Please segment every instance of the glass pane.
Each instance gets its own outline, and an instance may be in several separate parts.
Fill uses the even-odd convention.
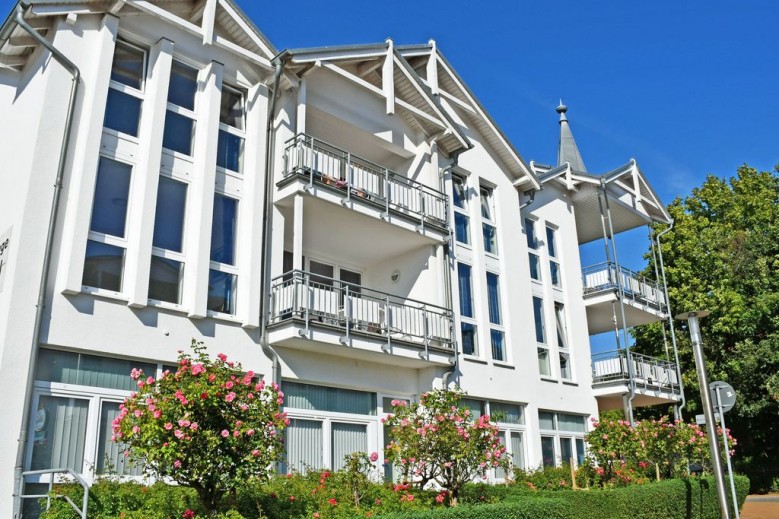
[[[574,455],[572,443],[572,438],[560,438],[561,456],[561,460],[562,464],[571,464]]]
[[[192,149],[195,121],[187,117],[171,111],[167,111],[165,121],[163,140],[163,147],[172,151],[178,152],[188,156],[192,155]]]
[[[456,212],[454,216],[455,230],[455,235],[457,241],[466,245],[470,243],[469,228],[469,218],[466,216],[458,212]]]
[[[183,263],[173,260],[153,255],[151,259],[151,264],[149,284],[148,298],[154,300],[180,304],[183,275]]]
[[[488,297],[489,315],[490,322],[494,324],[501,324],[501,316],[499,290],[499,275],[489,272],[486,275]]]
[[[161,175],[159,179],[156,207],[153,241],[155,247],[177,252],[182,252],[182,244],[187,188],[186,184]]]
[[[462,408],[468,408],[471,412],[472,416],[477,417],[484,415],[485,411],[485,406],[484,402],[479,400],[468,398],[462,398],[459,407]]]
[[[540,260],[538,256],[533,253],[529,253],[529,257],[530,273],[532,279],[537,281],[541,281],[541,277]]]
[[[498,330],[490,330],[491,336],[492,358],[497,361],[505,361],[504,333]]]
[[[312,274],[309,281],[325,286],[332,287],[333,283],[332,279],[334,276],[334,267],[330,265],[313,260],[310,260],[309,265],[310,271]]]
[[[207,306],[208,310],[229,314],[235,314],[235,295],[237,276],[211,269],[209,272],[209,281]]]
[[[90,226],[90,230],[122,238],[125,238],[125,230],[128,199],[132,166],[103,157],[99,160]]]
[[[553,286],[559,287],[561,286],[560,271],[560,267],[558,263],[554,261],[550,261],[550,275]]]
[[[548,253],[550,257],[557,257],[556,251],[555,230],[551,228],[547,227],[546,229],[547,243],[547,247]]]
[[[467,198],[465,188],[464,181],[461,177],[453,176],[452,180],[453,190],[453,202],[455,206],[464,209],[466,206],[466,200]]]
[[[558,416],[558,427],[560,431],[578,432],[585,433],[585,417],[580,415],[575,415],[559,413]]]
[[[53,468],[69,468],[79,473],[83,472],[84,454],[89,402],[81,399],[41,395],[39,400],[38,409],[33,418],[35,425],[34,429],[32,458],[30,470],[35,470]]]
[[[469,323],[461,323],[461,328],[462,350],[463,354],[472,355],[476,355],[477,353],[476,326]]]
[[[174,61],[172,66],[171,73],[168,96],[168,102],[193,111],[195,107],[195,95],[197,91],[197,81],[198,71],[179,62]]]
[[[567,336],[565,326],[565,322],[563,310],[564,308],[563,304],[555,302],[555,314],[558,344],[559,348],[567,348]]]
[[[576,447],[576,452],[577,462],[578,466],[583,466],[585,459],[585,444],[582,438],[575,439]]]
[[[410,400],[405,398],[382,397],[382,401],[383,411],[386,415],[386,413],[392,413],[393,411],[392,401],[402,401],[406,403],[406,405],[410,405]]]
[[[104,289],[116,292],[120,292],[122,288],[122,280],[124,256],[125,250],[122,248],[90,240],[88,240],[85,258],[84,270],[82,280],[82,285],[91,287]]]
[[[564,353],[560,353],[559,357],[561,376],[562,379],[571,380],[571,372],[569,355]]]
[[[555,430],[554,419],[554,413],[543,411],[539,411],[539,428],[546,430]]]
[[[348,455],[355,452],[368,452],[367,424],[353,424],[333,422],[331,426],[332,434],[331,454],[332,452],[331,466],[333,470],[341,470],[345,465],[344,458]]]
[[[142,101],[138,98],[111,88],[109,88],[103,125],[105,127],[126,134],[137,137],[140,118]]]
[[[541,343],[545,343],[545,328],[544,323],[543,300],[537,297],[533,297],[534,317],[535,326],[536,334],[536,338],[537,342]]]
[[[498,435],[499,441],[501,446],[507,447],[507,453],[510,457],[511,451],[506,445],[506,439],[507,431],[499,431]],[[505,478],[506,473],[502,467],[497,467],[495,471],[496,478],[501,479]]]
[[[141,464],[133,464],[124,454],[126,446],[124,443],[119,443],[112,441],[113,433],[112,422],[120,414],[119,403],[111,402],[104,402],[101,407],[99,431],[99,438],[96,464],[97,474],[129,475],[134,476],[142,475],[143,472]]]
[[[544,467],[556,467],[555,452],[554,439],[555,438],[551,437],[541,436],[542,450],[542,455],[543,463]]]
[[[323,437],[322,422],[311,420],[291,419],[289,425],[285,430],[285,446],[287,451],[285,472],[305,472],[309,469],[318,470],[323,468]]]
[[[115,45],[111,74],[111,79],[118,82],[136,89],[141,90],[145,73],[144,69],[145,61],[145,53],[141,50],[133,47],[123,42],[119,41]]]
[[[244,138],[234,135],[223,130],[219,130],[217,153],[217,166],[229,170],[242,173],[243,154]]]
[[[493,225],[483,224],[483,236],[484,242],[485,252],[493,254],[498,254],[497,247],[496,229]]]
[[[471,278],[471,267],[462,263],[458,263],[458,283],[460,306],[460,314],[467,317],[473,317],[473,304]]]
[[[287,408],[315,410],[376,416],[376,393],[291,382],[284,381],[283,386]]]
[[[350,293],[361,293],[361,273],[355,272],[345,269],[340,269],[339,274],[340,279],[342,287],[348,285]]]
[[[542,376],[551,376],[551,372],[549,354],[548,350],[545,348],[538,348],[538,359],[539,371]]]
[[[243,94],[240,92],[231,88],[223,86],[222,90],[220,110],[220,122],[240,130],[244,130],[244,107]]]
[[[535,232],[535,221],[529,218],[525,218],[525,231],[527,240],[527,244],[529,248],[534,250],[538,248],[537,238]]]
[[[497,421],[505,423],[520,424],[524,424],[523,410],[522,406],[514,404],[491,402],[490,405],[490,412]]]
[[[36,372],[36,380],[61,383],[82,385],[130,391],[136,389],[136,382],[130,377],[130,373],[133,368],[142,369],[146,375],[156,375],[156,365],[132,360],[103,357],[48,349],[40,349]]]
[[[480,188],[480,192],[481,212],[482,218],[489,220],[493,220],[491,204],[492,204],[492,192],[487,188]]]
[[[520,432],[512,432],[511,435],[510,450],[511,450],[513,466],[516,468],[520,468],[524,469],[526,467],[525,463],[523,434]]]
[[[220,194],[215,194],[214,199],[211,241],[211,247],[210,260],[231,265],[235,265],[235,242],[237,226],[237,213],[238,201]]]

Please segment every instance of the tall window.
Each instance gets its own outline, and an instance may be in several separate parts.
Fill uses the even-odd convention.
[[[100,157],[88,237],[82,285],[121,293],[126,245],[126,223],[132,166],[106,157]]]
[[[493,200],[493,189],[482,186],[480,189],[480,199],[483,235],[485,252],[492,254],[498,254],[497,237],[495,222]]]
[[[163,147],[169,150],[177,152],[188,156],[192,155],[192,150],[196,119],[195,108],[195,103],[198,81],[198,70],[174,60],[172,65],[168,96],[168,100],[163,137]]]
[[[492,326],[490,330],[492,356],[494,360],[501,361],[506,361],[505,343],[505,335],[501,327],[502,323],[501,314],[499,286],[499,276],[491,272],[487,272],[486,276],[488,297],[489,319]]]
[[[452,179],[452,195],[454,211],[455,235],[456,241],[466,245],[470,245],[470,238],[467,188],[464,178],[453,174]]]
[[[554,287],[561,288],[561,280],[560,265],[557,254],[556,233],[555,229],[548,227],[546,228],[547,246],[547,251],[549,258],[550,276],[551,282]]]
[[[529,262],[531,279],[538,281],[541,281],[541,275],[540,260],[538,252],[538,242],[535,230],[535,220],[525,217],[524,224],[529,254]]]
[[[228,86],[223,86],[221,96],[220,121],[217,154],[217,166],[221,168],[242,174],[245,134],[245,104],[243,92]]]
[[[140,48],[120,40],[116,43],[112,65],[104,122],[104,127],[117,132],[137,137],[144,94],[146,67],[146,52]]]
[[[238,200],[216,193],[214,199],[209,276],[208,309],[215,312],[230,314],[235,314],[235,293],[237,281],[236,254],[236,247]]]
[[[546,340],[546,336],[544,319],[543,300],[538,297],[533,297],[533,302],[534,320],[538,354],[538,358],[539,370],[542,376],[551,376],[549,353],[549,349]]]
[[[458,262],[458,283],[460,306],[461,336],[463,353],[469,355],[478,355],[476,333],[477,330],[473,305],[472,278],[472,270],[471,266]]]
[[[584,416],[544,411],[539,411],[539,428],[541,432],[542,460],[544,466],[552,467],[571,464],[575,466],[580,465],[584,462],[585,454],[584,435],[586,431]]]
[[[560,373],[562,379],[569,380],[573,377],[570,363],[570,355],[564,311],[564,304],[555,301],[555,314],[557,338],[559,353]]]
[[[177,304],[181,302],[184,263],[183,246],[183,234],[187,189],[187,185],[162,174],[159,179],[155,218],[150,276],[149,283],[149,299]]]

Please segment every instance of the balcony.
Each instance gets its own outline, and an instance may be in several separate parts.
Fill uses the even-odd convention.
[[[304,189],[319,196],[329,196],[347,207],[367,209],[383,220],[397,223],[406,222],[417,232],[433,231],[445,236],[448,232],[448,201],[446,195],[441,192],[309,135],[300,134],[286,142],[284,161],[284,178],[277,184],[281,189],[295,179],[303,183]]]
[[[671,362],[637,353],[631,353],[632,374],[635,385],[636,396],[633,402],[633,407],[638,407],[670,403],[675,403],[679,399],[681,392],[676,364]],[[628,394],[631,376],[626,351],[619,350],[592,355],[593,388],[601,411],[623,408],[623,395]]]
[[[427,367],[431,364],[449,365],[454,353],[454,342],[452,334],[452,312],[446,308],[374,290],[303,271],[292,271],[274,279],[272,283],[269,322],[272,344],[349,357],[357,357],[374,362],[415,367]]]
[[[667,317],[667,306],[663,286],[659,283],[623,267],[618,268],[610,261],[583,268],[583,288],[590,336],[614,329],[612,304],[617,298],[620,284],[624,293],[625,315],[628,328],[657,321]],[[617,325],[622,328],[622,311],[617,311]]]

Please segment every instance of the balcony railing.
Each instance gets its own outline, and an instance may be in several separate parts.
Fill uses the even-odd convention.
[[[271,325],[290,320],[301,322],[306,327],[299,332],[303,336],[310,337],[310,328],[315,327],[335,329],[342,331],[341,342],[348,345],[353,335],[380,339],[383,351],[391,351],[392,344],[399,343],[420,347],[421,353],[427,354],[430,349],[453,351],[452,324],[452,312],[446,308],[373,290],[365,287],[302,271],[292,271],[274,279],[272,283],[269,321]]]
[[[680,393],[679,380],[675,363],[637,353],[631,352],[631,359],[633,367],[633,376],[636,387],[650,389],[661,389],[673,393]],[[592,356],[593,385],[619,382],[630,383],[630,374],[627,353],[623,350],[599,353]]]
[[[382,217],[387,218],[390,213],[405,215],[423,225],[430,224],[442,228],[448,228],[448,201],[445,194],[374,163],[306,134],[300,134],[286,142],[284,176],[297,175],[307,178],[310,186],[315,183],[327,185],[342,191],[346,202],[353,200],[372,204],[383,210]]]
[[[661,311],[665,311],[667,305],[663,288],[661,284],[626,268],[622,267],[617,268],[613,262],[603,262],[583,269],[583,277],[584,295],[610,290],[618,290],[618,283],[621,284],[626,298],[654,306]]]

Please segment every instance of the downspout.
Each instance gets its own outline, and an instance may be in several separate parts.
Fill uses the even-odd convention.
[[[81,74],[78,67],[24,21],[22,2],[16,4],[12,26],[3,33],[9,37],[15,28],[13,25],[20,27],[51,53],[52,57],[64,67],[72,76],[72,85],[67,110],[51,206],[44,250],[43,263],[39,285],[31,347],[24,398],[24,403],[14,470],[14,517],[21,518],[24,460],[28,439],[27,434],[31,409],[33,388],[39,347],[40,334],[43,316],[46,305],[45,298],[48,287],[48,275],[51,263],[52,249],[58,214],[63,180],[67,159],[67,153],[70,141],[76,101]]]
[[[535,198],[535,194],[536,194],[538,190],[536,189],[531,189],[524,192],[525,195],[528,196],[528,200],[520,204],[519,209],[520,211],[524,209],[533,203]]]
[[[270,265],[271,257],[268,242],[270,234],[273,192],[273,165],[276,133],[274,127],[276,104],[278,97],[281,76],[288,51],[284,51],[273,60],[275,67],[273,79],[273,88],[267,121],[267,133],[268,137],[265,158],[266,169],[264,197],[263,226],[261,242],[261,247],[263,258],[261,268],[260,314],[261,328],[260,344],[263,351],[272,361],[271,382],[281,384],[279,356],[269,343],[267,326],[268,322],[268,303],[270,296]]]
[[[660,241],[661,237],[672,230],[676,221],[672,219],[668,228],[659,233],[656,237],[658,255],[660,263],[660,270],[662,277],[664,293],[666,301],[672,346],[676,365],[676,369],[680,391],[681,403],[676,410],[676,419],[682,420],[682,410],[686,404],[686,400],[682,378],[677,345],[673,322],[673,313],[671,309],[670,301],[669,297],[661,245]]]

